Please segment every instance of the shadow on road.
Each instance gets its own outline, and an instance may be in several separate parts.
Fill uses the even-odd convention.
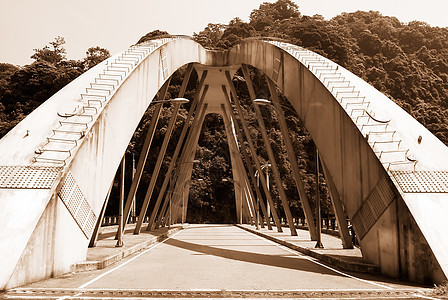
[[[240,261],[283,268],[323,274],[329,274],[343,277],[343,275],[325,268],[299,256],[293,256],[275,255],[255,253],[235,250],[226,249],[187,242],[173,238],[166,241],[165,244],[192,251],[204,254]]]

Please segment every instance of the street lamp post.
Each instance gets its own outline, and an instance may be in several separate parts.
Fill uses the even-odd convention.
[[[179,104],[184,104],[189,103],[189,100],[185,98],[175,98],[171,99],[159,100],[154,100],[150,103],[152,104],[156,104],[160,103],[164,104],[168,103]]]
[[[123,242],[123,229],[124,225],[123,216],[123,212],[124,192],[124,187],[125,167],[125,155],[123,155],[120,171],[120,186],[119,207],[119,222],[118,235],[117,240],[116,247],[123,247],[124,243]]]
[[[268,163],[262,165],[260,169],[263,171],[266,167],[266,183],[268,192],[270,191],[269,180],[269,169],[267,168],[271,167],[271,165],[268,161]],[[259,213],[259,205],[260,205],[259,201],[264,201],[261,199],[260,198],[257,202],[257,212],[258,220],[260,220],[261,226],[264,227],[264,222],[261,221]],[[267,217],[266,215],[267,222],[270,222],[269,217],[270,219],[270,209],[269,202],[267,202],[267,207],[266,211],[267,213]],[[258,170],[256,170],[255,175],[257,179],[257,185],[259,188],[259,179],[260,173],[259,175]]]

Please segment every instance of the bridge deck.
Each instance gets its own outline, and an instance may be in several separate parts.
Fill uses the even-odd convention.
[[[372,290],[390,291],[415,288],[415,286],[390,281],[379,276],[351,274],[335,270],[320,263],[311,258],[233,226],[225,225],[193,225],[177,233],[163,243],[158,244],[106,269],[80,273],[51,279],[30,285],[24,288],[39,289],[98,290],[165,290],[178,291],[207,290],[247,291],[338,290],[365,291]]]

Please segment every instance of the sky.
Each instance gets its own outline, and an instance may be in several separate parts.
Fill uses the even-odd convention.
[[[65,37],[68,59],[82,59],[89,47],[99,46],[108,49],[113,54],[123,50],[138,41],[140,37],[155,29],[164,30],[172,34],[181,34],[192,35],[201,31],[210,23],[221,23],[226,24],[236,16],[247,22],[251,11],[264,2],[274,2],[274,0],[106,0],[0,0],[0,61],[20,65],[32,63],[31,57],[34,48],[42,48],[58,36]],[[381,12],[384,16],[395,16],[402,22],[417,20],[426,22],[433,26],[448,27],[448,1],[442,0],[323,0],[294,0],[299,6],[299,11],[304,15],[320,14],[329,19],[343,12],[366,11],[373,10]]]

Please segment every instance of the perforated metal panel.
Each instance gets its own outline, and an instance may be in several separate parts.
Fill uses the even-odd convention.
[[[89,239],[94,229],[97,218],[91,207],[89,203],[82,192],[80,188],[77,184],[72,174],[69,172],[64,180],[63,184],[58,192],[58,195],[67,208],[70,213],[86,237]]]
[[[26,166],[0,166],[0,188],[17,189],[50,189],[57,177],[62,168],[58,167]]]
[[[357,234],[361,239],[365,236],[378,220],[395,198],[394,191],[387,177],[383,177],[378,183],[371,193],[367,199],[361,206],[356,213],[352,219],[353,224]]]
[[[396,181],[399,185],[401,189],[404,193],[448,193],[448,171],[391,171]]]

